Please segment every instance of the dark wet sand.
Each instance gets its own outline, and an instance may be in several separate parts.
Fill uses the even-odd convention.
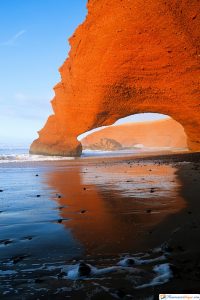
[[[141,157],[105,158],[88,158],[57,162],[2,164],[0,172],[0,231],[0,299],[23,299],[40,299],[117,299],[158,299],[158,293],[198,293],[200,289],[200,197],[200,153],[164,154],[152,154]],[[120,260],[127,256],[141,258],[143,254],[148,259],[157,259],[165,255],[165,260],[152,262],[145,265],[118,269],[113,272],[105,273],[101,276],[86,276],[85,280],[69,280],[66,269],[83,261],[95,267],[100,268],[116,267]],[[173,277],[168,282],[161,285],[138,289],[140,285],[150,283],[155,276],[152,270],[155,265],[169,264]]]

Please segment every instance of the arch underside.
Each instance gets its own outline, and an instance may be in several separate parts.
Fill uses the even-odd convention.
[[[55,88],[55,96],[51,103],[55,114],[48,118],[46,125],[39,133],[39,138],[32,143],[30,153],[50,155],[77,156],[81,155],[81,144],[77,140],[77,136],[94,128],[110,125],[119,119],[131,115],[141,113],[158,113],[168,115],[183,126],[188,139],[189,150],[200,151],[200,136],[199,61],[200,57],[199,34],[200,23],[197,14],[200,4],[198,0],[190,1],[186,0],[166,1],[145,1],[141,0],[133,1],[124,0],[123,9],[120,1],[114,0],[111,11],[108,0],[90,1],[88,7],[89,12],[85,21],[76,31],[70,40],[71,48],[68,58],[60,69],[61,81]]]

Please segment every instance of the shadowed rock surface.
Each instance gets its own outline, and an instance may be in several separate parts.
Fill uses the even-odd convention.
[[[200,20],[198,12],[200,7],[200,2],[196,0],[170,0],[166,1],[158,0],[147,1],[139,0],[113,0],[111,5],[110,0],[89,0],[88,5],[88,14],[83,24],[79,26],[69,41],[71,46],[69,56],[60,69],[61,82],[55,86],[55,96],[52,102],[54,114],[49,117],[43,129],[39,131],[39,138],[32,143],[30,153],[39,154],[77,156],[81,154],[82,146],[77,140],[77,136],[94,128],[112,124],[120,118],[137,113],[151,112],[169,115],[183,126],[188,138],[188,145],[191,150],[200,150],[200,122],[199,77],[200,41],[199,36]]]

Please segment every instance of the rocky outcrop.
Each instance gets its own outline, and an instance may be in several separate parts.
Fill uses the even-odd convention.
[[[107,151],[120,150],[122,149],[122,145],[117,141],[111,138],[103,137],[102,138],[94,139],[94,142],[86,144],[82,143],[83,148],[87,149],[96,150],[102,150]]]
[[[71,50],[68,58],[60,69],[61,81],[55,88],[55,96],[52,102],[54,113],[47,121],[46,125],[39,133],[39,138],[32,143],[30,153],[54,155],[81,155],[81,145],[76,138],[82,133],[104,125],[110,125],[120,118],[137,113],[152,112],[169,115],[183,126],[187,135],[189,148],[193,150],[200,150],[200,121],[199,76],[200,42],[199,35],[200,21],[199,12],[200,4],[199,0],[153,0],[149,1],[139,0],[112,0],[112,5],[110,0],[89,0],[88,5],[88,14],[83,24],[79,26],[70,40]]]
[[[115,142],[118,142],[121,148],[131,148],[137,146],[135,145],[141,144],[145,147],[160,147],[183,148],[187,148],[187,140],[186,135],[182,126],[177,122],[169,118],[164,120],[133,123],[128,123],[106,127],[99,131],[91,133],[81,140],[82,148],[89,149],[110,150],[107,146],[102,143],[102,140],[107,140],[114,139]],[[119,150],[120,148],[116,148],[111,150]],[[95,145],[95,148],[92,146]]]

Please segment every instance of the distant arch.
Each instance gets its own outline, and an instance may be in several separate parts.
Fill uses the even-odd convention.
[[[127,116],[127,117],[118,119],[115,123],[109,126],[103,126],[84,133],[78,136],[78,140],[81,142],[83,149],[107,150],[118,149],[121,147],[124,149],[130,149],[140,145],[142,147],[167,148],[186,149],[188,148],[187,141],[187,136],[182,125],[168,116],[168,115],[159,114],[155,113],[144,113],[140,114],[136,114]]]

